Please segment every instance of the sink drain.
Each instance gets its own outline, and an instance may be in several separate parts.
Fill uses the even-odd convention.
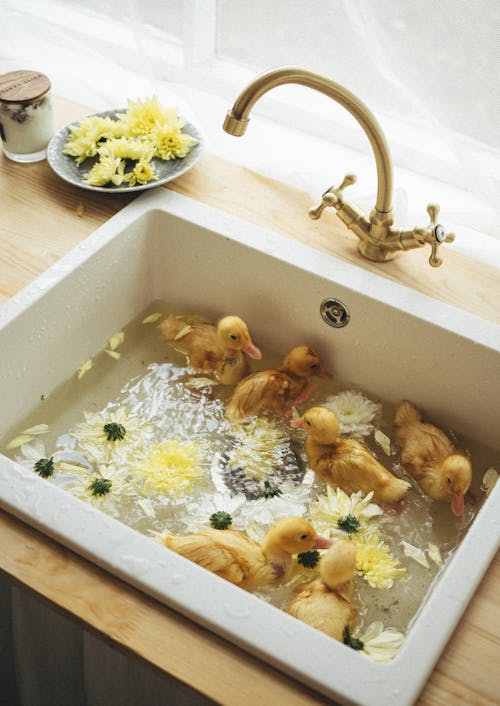
[[[323,319],[327,324],[333,327],[338,328],[346,326],[350,319],[350,315],[349,311],[343,302],[337,299],[329,298],[323,301],[320,307],[320,312]]]

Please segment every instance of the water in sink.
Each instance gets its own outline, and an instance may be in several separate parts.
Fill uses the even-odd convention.
[[[94,356],[92,369],[79,379],[76,375],[50,394],[40,389],[40,403],[34,412],[6,437],[3,444],[23,430],[42,423],[48,425],[48,431],[28,445],[28,459],[25,447],[10,450],[8,454],[32,468],[38,448],[41,457],[59,459],[55,473],[48,479],[146,535],[156,532],[186,533],[208,524],[211,513],[223,509],[233,516],[233,528],[246,530],[257,539],[276,516],[307,515],[325,489],[306,468],[302,432],[291,429],[287,422],[272,422],[264,430],[273,443],[262,456],[262,446],[254,445],[246,456],[241,455],[242,434],[224,420],[224,405],[232,388],[210,384],[185,368],[185,358],[164,344],[155,322],[142,323],[151,312],[168,313],[169,307],[162,302],[156,302],[124,328],[125,337],[112,356],[103,351]],[[495,463],[495,453],[469,439],[455,436],[458,446],[470,452],[475,475],[464,515],[456,519],[447,504],[434,502],[424,496],[413,481],[408,503],[400,515],[386,515],[380,533],[407,574],[388,589],[372,588],[361,576],[356,578],[356,602],[359,607],[358,626],[361,630],[376,619],[405,633],[442,569],[426,552],[427,568],[405,555],[401,540],[424,550],[435,544],[445,566],[476,514],[485,495],[480,486],[484,472]],[[380,461],[400,477],[403,473],[393,445],[388,455],[374,437],[375,428],[390,438],[395,406],[381,400],[373,400],[379,407],[370,431],[363,440]],[[130,437],[123,454],[111,457],[96,440],[106,419],[130,426]],[[355,383],[336,379],[317,382],[315,392],[306,406],[321,404],[341,391],[356,388]],[[259,593],[263,599],[282,609],[293,594],[293,584]],[[175,478],[152,472],[168,458],[179,458],[179,450],[189,469],[179,466]],[[283,352],[266,351],[263,360],[253,369],[279,366]],[[265,479],[284,490],[279,499],[267,500],[261,496]],[[94,480],[111,480],[112,490],[101,496],[88,488]],[[132,467],[135,480],[130,482]]]

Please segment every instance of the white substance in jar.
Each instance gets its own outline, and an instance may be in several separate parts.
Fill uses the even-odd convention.
[[[42,74],[30,71],[15,71],[0,77],[0,134],[5,155],[14,161],[23,162],[34,162],[45,158],[47,145],[53,133],[52,99],[50,93],[50,80]]]

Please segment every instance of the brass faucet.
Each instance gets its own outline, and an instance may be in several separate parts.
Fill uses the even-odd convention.
[[[367,259],[378,262],[383,262],[393,259],[397,251],[421,247],[427,243],[431,245],[430,266],[437,267],[443,263],[437,251],[441,243],[454,241],[454,234],[445,232],[444,227],[437,222],[439,205],[429,203],[427,210],[431,221],[427,227],[404,231],[393,228],[392,197],[392,164],[388,145],[383,132],[375,117],[366,105],[346,88],[323,76],[298,67],[289,66],[276,68],[261,74],[243,90],[226,116],[223,127],[226,132],[235,136],[241,136],[245,133],[251,110],[258,99],[274,87],[286,84],[298,84],[310,87],[330,97],[348,110],[362,127],[372,147],[376,163],[378,182],[376,202],[368,218],[358,207],[344,199],[344,189],[356,181],[355,175],[348,173],[338,187],[331,187],[323,194],[321,202],[318,206],[309,210],[310,218],[319,219],[325,207],[333,207],[344,224],[359,237],[358,251]]]

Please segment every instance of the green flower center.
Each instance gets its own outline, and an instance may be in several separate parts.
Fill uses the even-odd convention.
[[[355,650],[363,650],[364,644],[361,639],[355,638],[351,635],[349,626],[347,624],[344,629],[343,638],[343,643]]]
[[[115,422],[105,423],[103,428],[106,435],[107,441],[114,441],[121,440],[126,436],[126,431],[124,427],[120,424]]]
[[[355,517],[351,515],[348,515],[342,519],[338,521],[337,525],[339,529],[350,534],[350,533],[354,533],[358,531],[360,526],[360,521]]]
[[[112,485],[112,481],[108,479],[102,478],[95,478],[91,484],[90,483],[89,489],[94,496],[102,496],[107,494],[110,492]]]
[[[309,550],[311,551],[304,552],[297,555],[298,563],[307,568],[315,568],[320,560],[320,554],[318,550]]]
[[[231,515],[223,511],[219,511],[212,514],[209,519],[211,526],[215,529],[225,529],[229,528],[232,523],[232,519]]]
[[[265,479],[264,483],[264,487],[261,491],[261,496],[267,499],[278,496],[282,494],[282,490],[278,486],[274,485],[269,481]]]
[[[42,458],[37,461],[34,465],[34,469],[41,477],[46,478],[50,477],[54,472],[54,464],[52,456],[51,458]]]

